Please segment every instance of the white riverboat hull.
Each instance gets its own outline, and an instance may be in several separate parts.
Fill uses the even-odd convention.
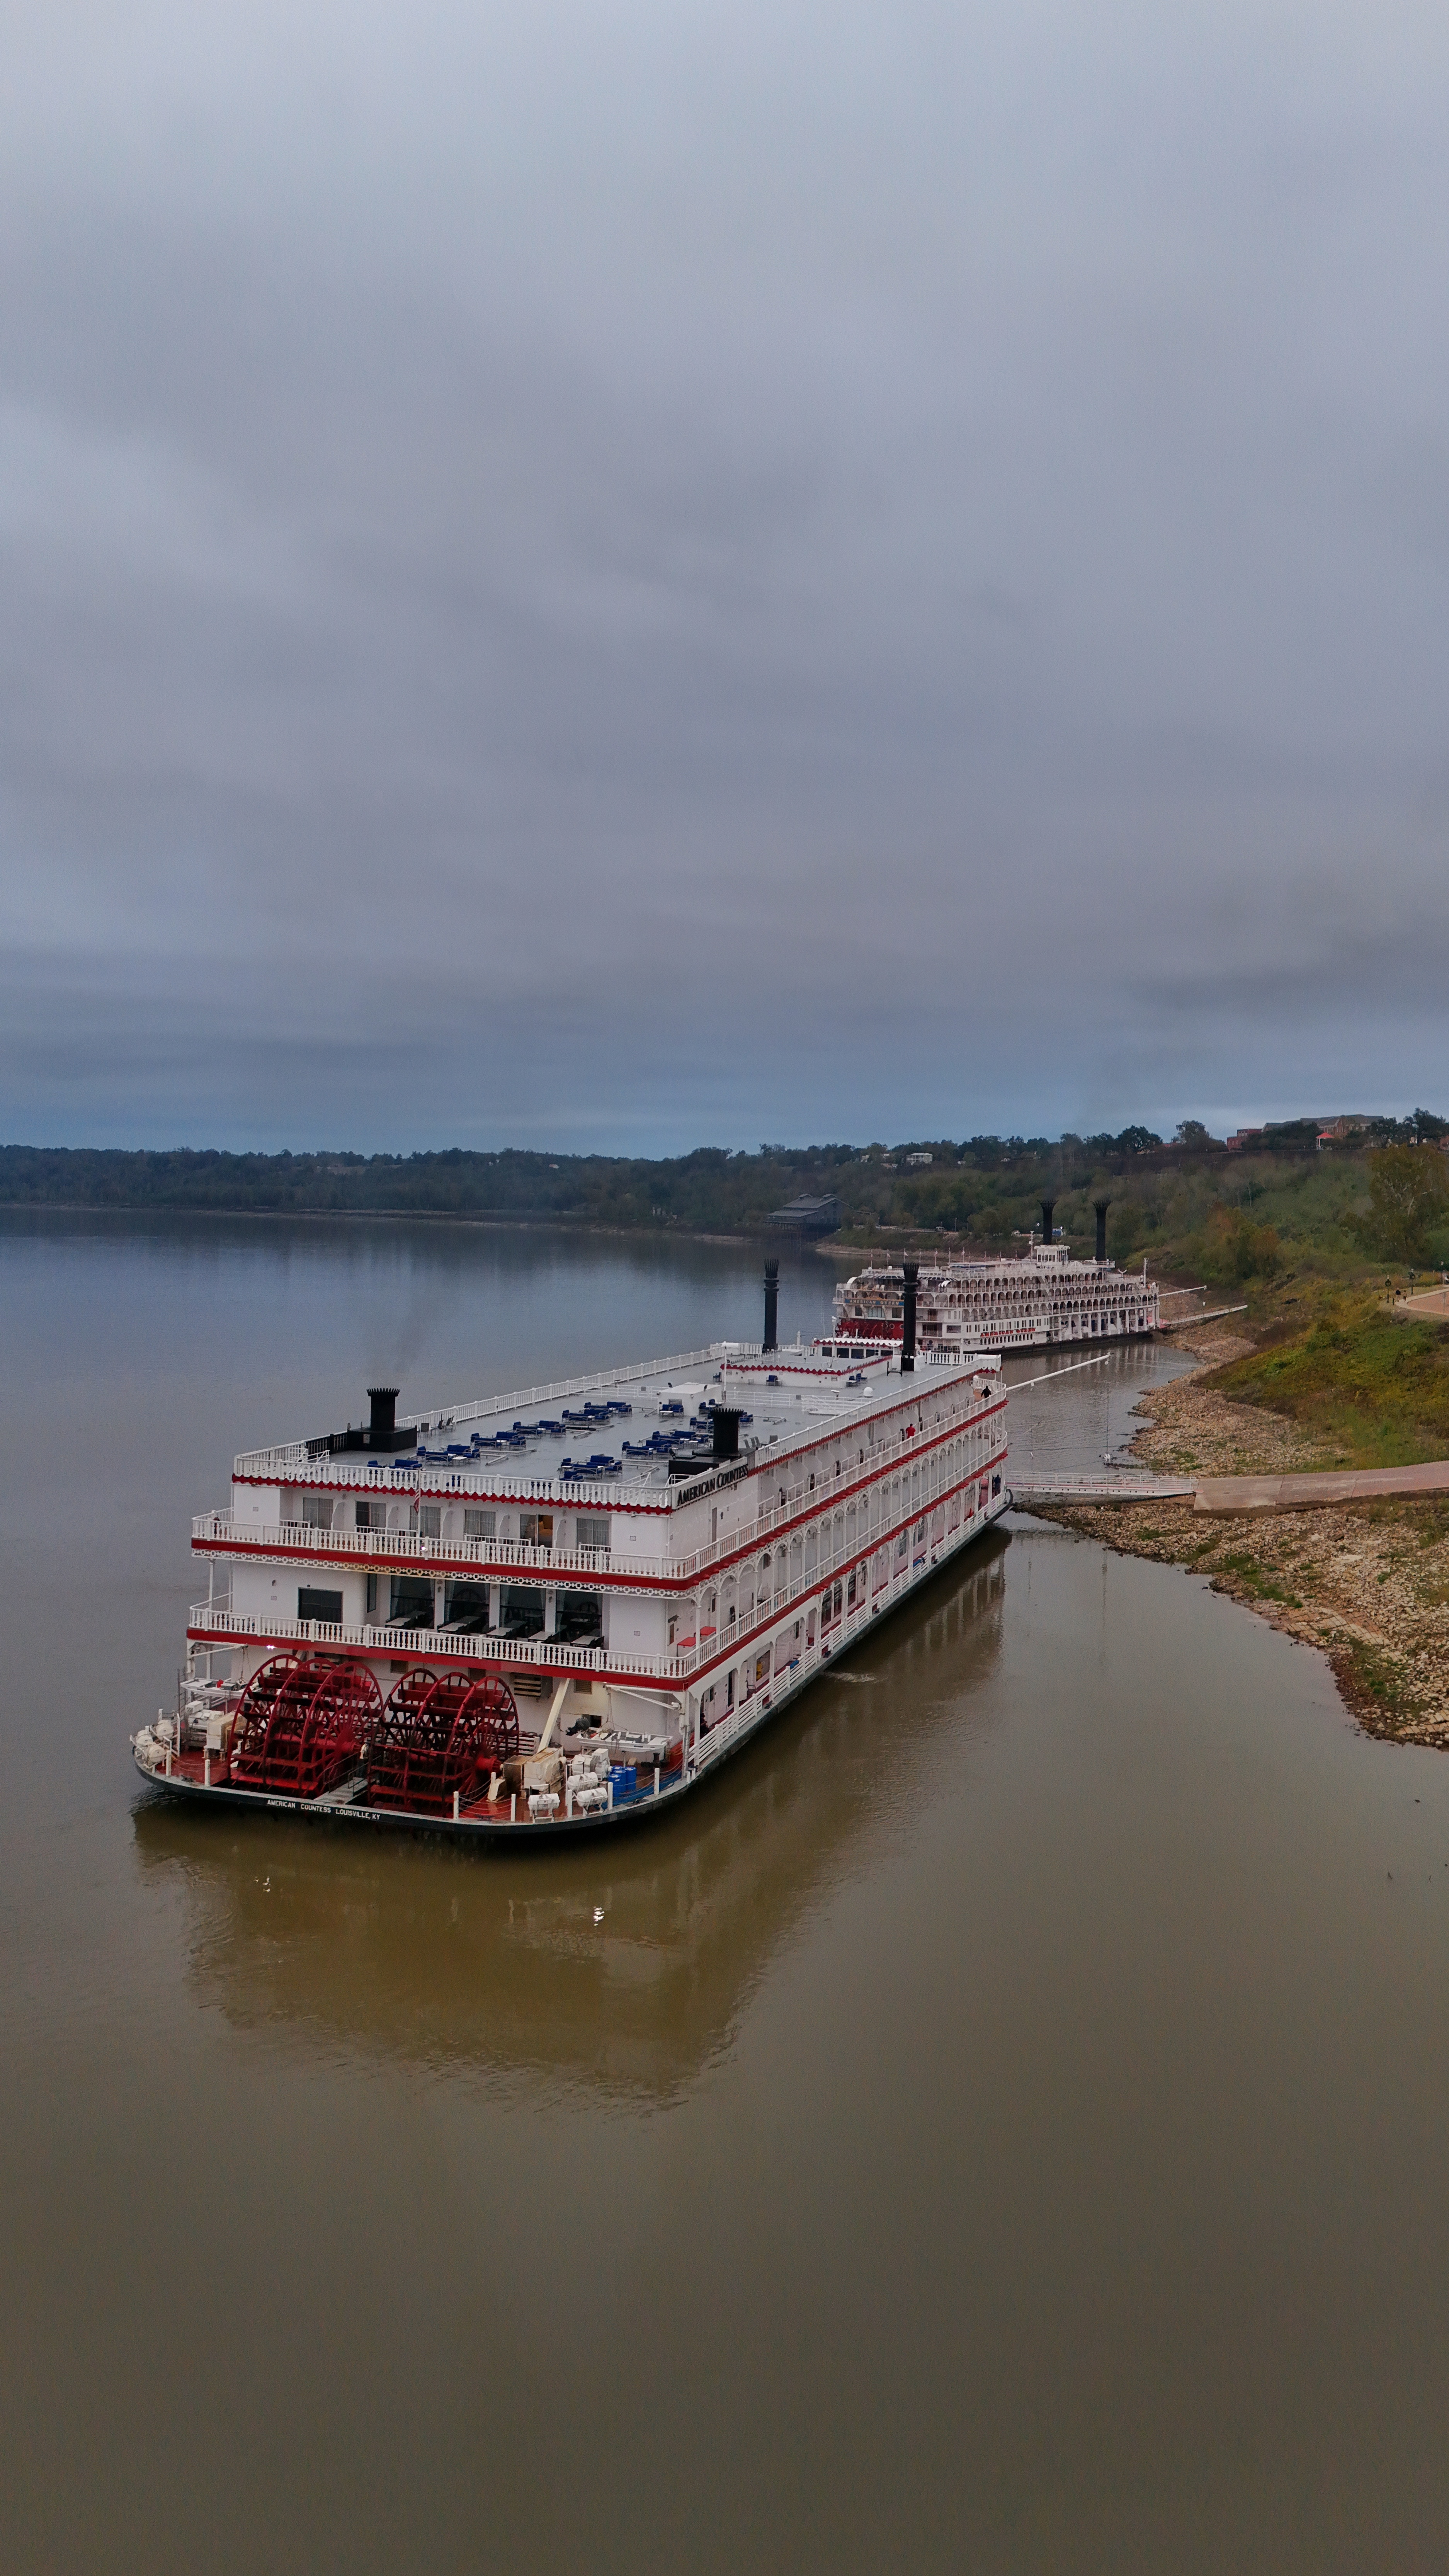
[[[981,1541],[1012,1505],[1013,1495],[1005,1486],[972,1526],[956,1534],[877,1606],[869,1604],[832,1644],[819,1644],[780,1675],[771,1689],[704,1738],[696,1758],[625,1803],[585,1812],[536,1817],[523,1810],[427,1815],[367,1804],[364,1782],[349,1796],[293,1797],[208,1779],[167,1765],[147,1743],[148,1729],[131,1738],[134,1765],[149,1788],[219,1811],[246,1810],[300,1817],[319,1823],[352,1824],[461,1838],[476,1846],[527,1848],[539,1839],[552,1840],[646,1824],[678,1811],[680,1800],[715,1777],[731,1757],[753,1743],[799,1697]]]

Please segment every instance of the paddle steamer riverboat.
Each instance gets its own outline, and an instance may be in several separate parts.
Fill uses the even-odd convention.
[[[832,1336],[780,1347],[775,1333],[776,1264],[767,1264],[763,1344],[728,1344],[512,1395],[434,1409],[399,1426],[394,1388],[374,1388],[366,1426],[237,1457],[229,1509],[196,1520],[191,1545],[210,1571],[208,1596],[191,1610],[178,1706],[131,1739],[137,1768],[160,1789],[207,1802],[491,1837],[526,1831],[557,1835],[662,1812],[760,1729],[850,1645],[985,1531],[1008,1506],[1006,1396],[995,1355],[916,1351],[912,1268],[903,1277],[902,1331],[891,1345]]]
[[[1043,1200],[1043,1233],[1025,1256],[919,1265],[919,1339],[926,1356],[968,1357],[983,1349],[996,1352],[1150,1336],[1159,1329],[1159,1290],[1144,1273],[1124,1272],[1105,1257],[1105,1201],[1098,1205],[1096,1260],[1074,1259],[1052,1231],[1052,1200]],[[838,1286],[835,1297],[835,1333],[846,1341],[898,1342],[902,1334],[904,1283],[901,1263],[872,1263]]]

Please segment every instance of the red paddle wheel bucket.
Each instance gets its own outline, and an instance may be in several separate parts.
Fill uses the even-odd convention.
[[[475,1677],[455,1671],[440,1676],[426,1668],[415,1668],[396,1685],[369,1740],[367,1804],[434,1816],[451,1815],[455,1796],[465,1805],[479,1795],[486,1777],[519,1750],[517,1707],[510,1689],[496,1674]]]
[[[281,1653],[263,1664],[245,1687],[237,1713],[231,1756],[231,1783],[277,1795],[308,1799],[322,1795],[357,1765],[382,1715],[381,1693],[368,1666],[309,1654]]]

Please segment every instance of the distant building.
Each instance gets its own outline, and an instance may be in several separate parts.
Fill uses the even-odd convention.
[[[1262,1127],[1243,1128],[1228,1136],[1226,1142],[1228,1150],[1240,1150],[1249,1143],[1262,1138],[1264,1131]]]
[[[1343,1142],[1368,1130],[1373,1122],[1365,1115],[1344,1115],[1328,1121],[1319,1129],[1317,1141],[1321,1148]]]
[[[816,1196],[802,1195],[770,1215],[770,1225],[798,1233],[826,1235],[839,1229],[840,1213],[838,1197],[833,1194]]]
[[[916,1168],[928,1166],[933,1163],[933,1152],[926,1150],[916,1150],[905,1154],[904,1161],[907,1168]]]

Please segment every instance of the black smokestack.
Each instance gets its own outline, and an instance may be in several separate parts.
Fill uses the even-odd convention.
[[[395,1410],[399,1389],[394,1386],[374,1386],[367,1389],[371,1407],[369,1446],[375,1449],[387,1449],[395,1446]]]
[[[768,1353],[777,1349],[778,1259],[766,1259],[764,1274],[764,1291],[765,1297],[763,1350]]]
[[[1108,1210],[1111,1203],[1108,1198],[1102,1198],[1094,1202],[1096,1221],[1096,1242],[1095,1257],[1098,1264],[1105,1265],[1107,1260],[1106,1222]]]
[[[903,1265],[903,1300],[901,1373],[913,1373],[916,1347],[916,1316],[919,1263],[908,1259]]]
[[[737,1458],[739,1453],[740,1409],[733,1407],[716,1405],[713,1414],[713,1457],[717,1463]]]
[[[1042,1230],[1043,1243],[1049,1245],[1053,1238],[1053,1225],[1054,1199],[1043,1197],[1041,1204],[1043,1225]]]

